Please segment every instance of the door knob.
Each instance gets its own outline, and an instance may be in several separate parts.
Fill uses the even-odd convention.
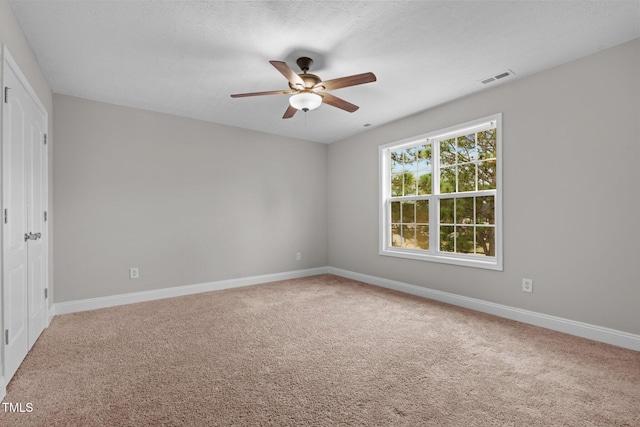
[[[40,238],[41,238],[41,233],[25,233],[24,238],[25,243],[28,240],[36,240]]]

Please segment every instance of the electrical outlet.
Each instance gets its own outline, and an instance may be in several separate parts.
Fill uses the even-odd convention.
[[[522,281],[522,291],[525,292],[532,293],[533,287],[533,280],[531,279],[523,278]]]
[[[301,254],[302,253],[298,252],[296,254],[296,260],[299,261],[301,260]]]
[[[138,267],[131,267],[129,271],[129,275],[130,279],[138,279],[139,277],[139,271]]]

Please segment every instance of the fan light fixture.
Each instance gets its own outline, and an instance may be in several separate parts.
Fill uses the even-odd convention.
[[[317,94],[309,92],[303,92],[294,95],[290,97],[289,101],[291,106],[298,110],[301,110],[305,112],[316,109],[321,105],[322,101],[322,97]]]

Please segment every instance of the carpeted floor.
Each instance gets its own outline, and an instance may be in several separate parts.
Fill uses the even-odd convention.
[[[439,426],[640,426],[640,353],[563,334],[379,288],[330,275],[312,277],[59,316],[54,318],[9,384],[4,402],[32,404],[32,413],[0,413],[1,426],[342,426],[350,425]]]

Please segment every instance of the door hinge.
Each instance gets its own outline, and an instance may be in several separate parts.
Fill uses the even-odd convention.
[[[4,223],[7,224],[8,222],[8,210],[6,209],[4,209]]]
[[[7,103],[8,103],[8,92],[10,88],[9,87],[5,87],[4,90],[4,102]]]
[[[7,330],[9,329],[5,330],[5,344],[8,345],[9,343],[9,330]]]
[[[48,217],[47,212],[48,211],[44,211],[43,218],[44,216],[44,221],[46,222]]]
[[[48,288],[45,288],[44,291],[44,298],[47,299],[48,299]]]
[[[48,144],[47,143],[47,134],[44,134],[44,145]]]

